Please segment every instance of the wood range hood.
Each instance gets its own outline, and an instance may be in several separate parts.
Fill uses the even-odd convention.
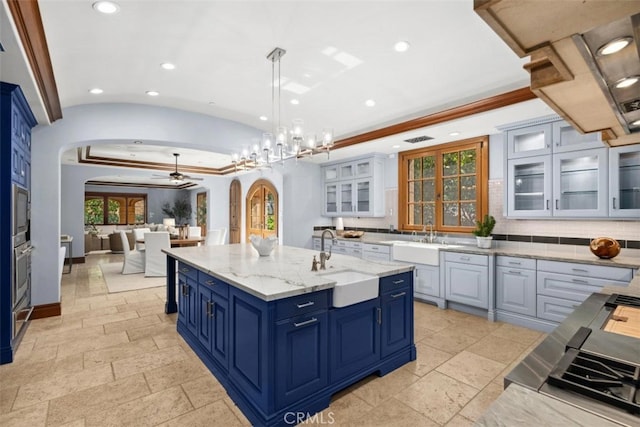
[[[640,144],[640,126],[631,124],[640,119],[640,81],[630,88],[618,89],[613,85],[620,77],[615,75],[640,75],[640,0],[574,0],[552,1],[526,0],[474,0],[474,10],[520,58],[530,56],[530,62],[523,67],[531,73],[531,90],[557,113],[582,133],[601,131],[603,138],[612,146]],[[599,42],[624,35],[633,37],[631,44],[618,53],[603,57],[596,55]]]

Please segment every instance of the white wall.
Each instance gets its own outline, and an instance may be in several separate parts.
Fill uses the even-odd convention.
[[[136,139],[153,142],[158,145],[168,145],[207,150],[214,149],[230,152],[237,151],[240,146],[260,135],[261,131],[235,122],[168,108],[129,104],[94,104],[68,108],[63,111],[64,118],[48,126],[41,125],[34,128],[32,135],[32,204],[31,233],[32,243],[35,247],[32,258],[32,301],[34,305],[60,302],[60,285],[58,281],[60,270],[56,257],[49,255],[58,253],[62,222],[61,213],[62,204],[71,200],[62,200],[61,183],[61,154],[69,148]],[[78,218],[65,218],[65,234],[76,234],[83,223],[82,213],[78,211]],[[84,180],[78,180],[71,183],[65,182],[65,194],[84,193]],[[95,171],[93,176],[106,173]],[[224,196],[228,199],[228,185]],[[67,186],[73,190],[67,193]]]

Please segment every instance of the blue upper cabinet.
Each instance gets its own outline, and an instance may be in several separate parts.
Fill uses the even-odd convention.
[[[0,120],[3,124],[1,134],[3,159],[10,159],[10,165],[4,160],[2,167],[11,171],[10,181],[26,188],[30,188],[31,138],[31,130],[36,124],[36,120],[19,86],[7,83],[0,82],[0,89],[2,96],[0,111]],[[12,126],[3,126],[9,122]],[[3,180],[9,178],[2,176]],[[10,149],[10,153],[5,151]]]

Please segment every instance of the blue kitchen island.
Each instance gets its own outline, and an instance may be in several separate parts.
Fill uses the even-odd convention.
[[[413,336],[413,266],[391,263],[371,262],[335,253],[327,263],[327,270],[311,271],[312,258],[317,252],[300,248],[277,246],[270,256],[260,258],[250,244],[225,245],[167,249],[167,313],[178,312],[177,330],[225,388],[230,396],[254,426],[294,425],[328,407],[333,394],[373,373],[383,375],[417,358]],[[333,307],[333,292],[336,282],[325,274],[342,271],[354,271],[378,276],[378,296],[343,307]]]

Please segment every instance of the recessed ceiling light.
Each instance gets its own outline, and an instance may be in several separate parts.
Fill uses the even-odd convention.
[[[460,132],[458,131],[452,131],[454,132],[450,132],[449,135],[452,136],[456,136],[460,135]]]
[[[291,99],[290,103],[294,105],[298,105],[299,104],[299,100],[297,99]]]
[[[92,7],[97,11],[104,14],[113,14],[119,11],[120,7],[117,3],[109,1],[98,1],[94,3],[93,3]]]
[[[365,105],[368,107],[372,107],[376,105],[375,101],[371,99],[365,101]]]
[[[263,115],[264,116],[260,116],[259,119],[262,121],[267,121],[268,119],[267,117]]]
[[[161,64],[161,67],[166,70],[173,70],[176,68],[175,64],[167,62]]]
[[[92,94],[102,94],[103,92],[104,91],[100,88],[93,88],[88,91]]]
[[[633,122],[632,121],[631,125],[636,126],[640,126],[640,120],[637,120]]]
[[[150,91],[146,91],[145,93],[150,96],[158,96],[159,94],[159,92],[151,90]]]
[[[398,41],[394,46],[394,50],[397,52],[406,52],[410,47],[410,43],[407,41]]]
[[[640,76],[632,76],[621,79],[614,84],[616,88],[626,88],[636,83],[640,80]]]
[[[136,144],[142,144],[142,141],[138,140],[134,140],[133,143]]]
[[[630,44],[633,38],[629,36],[624,36],[626,37],[622,37],[614,39],[602,46],[597,50],[597,55],[601,56],[605,55],[609,55],[617,52],[621,50]]]
[[[395,149],[400,148],[400,146],[401,145],[396,144],[391,147]]]
[[[207,103],[211,106],[213,106],[217,104],[213,101],[211,101]]]

